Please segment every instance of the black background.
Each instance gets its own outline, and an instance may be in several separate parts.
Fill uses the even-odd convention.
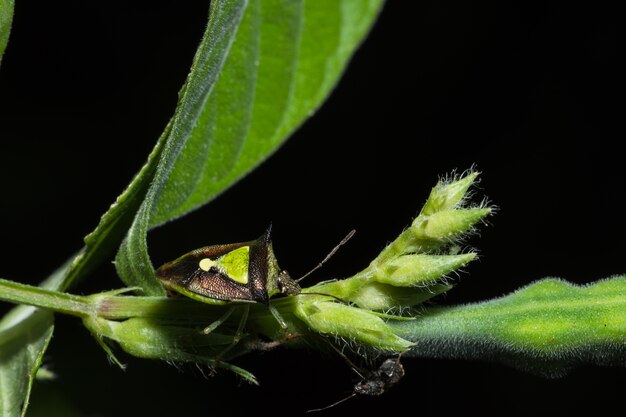
[[[297,276],[312,266],[352,227],[358,234],[317,277],[346,276],[360,269],[409,223],[439,176],[476,165],[482,173],[481,191],[501,210],[471,243],[482,255],[439,304],[470,302],[500,296],[542,277],[557,276],[581,284],[625,272],[625,197],[621,125],[617,120],[617,12],[599,3],[573,4],[479,1],[408,1],[390,1],[329,100],[271,159],[208,206],[154,231],[149,237],[150,253],[156,265],[198,245],[254,239],[273,221],[275,249],[282,266]],[[12,36],[0,70],[1,277],[37,283],[81,246],[81,241],[142,164],[175,107],[176,97],[204,28],[208,2],[17,2]],[[258,375],[263,385],[250,387],[225,374],[206,380],[197,370],[123,356],[129,367],[125,373],[114,367],[76,319],[61,317],[45,363],[59,374],[57,381],[35,386],[32,411],[50,414],[55,404],[88,416],[154,415],[238,415],[259,413],[294,414],[332,403],[349,392],[354,379],[342,359],[311,352],[279,350],[243,358],[238,364]],[[498,415],[570,415],[607,412],[620,403],[626,380],[625,369],[582,366],[560,380],[547,380],[496,364],[436,360],[406,360],[407,376],[401,384],[380,398],[357,398],[324,414],[357,413],[374,416],[384,413]],[[121,286],[109,263],[74,291],[87,293]]]

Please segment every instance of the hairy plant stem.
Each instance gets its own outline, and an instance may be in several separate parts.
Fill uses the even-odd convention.
[[[47,309],[66,314],[82,317],[95,314],[95,310],[93,304],[89,301],[88,297],[80,296],[59,292],[2,279],[0,279],[0,299],[17,304],[25,304]]]
[[[116,321],[137,318],[168,322],[174,321],[191,325],[206,325],[223,314],[225,306],[204,304],[184,297],[175,298],[151,296],[147,297],[118,295],[128,290],[124,289],[83,296],[55,291],[2,279],[0,279],[0,300],[17,304],[24,304],[82,318],[95,317],[102,319]],[[260,324],[265,329],[264,333],[270,333],[275,330],[276,324],[267,307],[261,304],[246,304],[251,306],[252,317],[250,322]],[[273,300],[274,306],[289,319],[293,319],[294,300],[290,298]],[[235,315],[232,321],[237,320]]]
[[[414,344],[405,355],[429,358],[454,358],[495,360],[550,377],[559,376],[576,364],[587,363],[623,366],[626,347],[626,277],[617,277],[585,286],[578,286],[554,279],[543,280],[502,298],[475,304],[447,307],[434,307],[423,310],[414,321],[400,321],[386,315],[388,325]],[[162,358],[165,350],[172,360],[188,360],[186,351],[177,351],[173,357],[170,342],[177,345],[190,336],[195,348],[209,349],[209,353],[231,343],[230,333],[239,325],[243,305],[217,330],[226,332],[202,336],[199,330],[221,317],[228,306],[207,305],[187,298],[141,297],[119,295],[123,290],[80,296],[48,290],[0,279],[0,300],[34,306],[80,317],[99,340],[103,336],[115,340],[128,352],[141,357]],[[250,334],[261,333],[279,345],[288,336],[306,336],[312,327],[322,331],[328,326],[341,325],[336,316],[349,316],[351,329],[346,329],[347,334],[360,331],[360,320],[365,319],[367,329],[378,329],[370,323],[370,312],[330,301],[328,296],[304,295],[274,299],[273,303],[288,323],[289,331],[285,334],[264,304],[249,304],[250,316],[247,325]],[[263,345],[254,337],[232,351],[231,359]],[[387,346],[404,346],[382,328],[378,337],[389,338]],[[214,353],[197,358],[208,361]]]

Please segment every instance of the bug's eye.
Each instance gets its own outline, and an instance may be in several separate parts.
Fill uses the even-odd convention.
[[[279,274],[277,280],[279,289],[282,294],[289,295],[297,295],[301,293],[301,288],[298,283],[291,278],[289,274],[286,270],[282,270]]]

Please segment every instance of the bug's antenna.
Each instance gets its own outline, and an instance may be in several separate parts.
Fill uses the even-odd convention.
[[[323,260],[312,269],[300,278],[295,281],[299,282],[310,275],[318,269],[334,255],[338,250],[342,246],[350,240],[357,230],[354,229],[349,232],[347,236],[343,238],[341,242],[339,242]],[[313,411],[318,411],[316,410],[310,410]]]
[[[356,396],[358,394],[354,393],[336,402],[325,407],[315,409],[307,410],[306,413],[316,412],[325,410],[336,406]]]
[[[349,359],[347,355],[330,341],[325,339],[328,343],[347,363],[350,367],[361,379],[365,379],[364,373],[362,369],[357,366]]]

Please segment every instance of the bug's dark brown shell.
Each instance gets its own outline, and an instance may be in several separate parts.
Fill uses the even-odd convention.
[[[254,241],[204,247],[188,253],[171,262],[166,263],[156,270],[156,274],[163,284],[170,289],[182,288],[186,290],[212,299],[250,301],[264,303],[269,303],[267,284],[269,270],[268,253],[271,244],[268,240],[269,236],[266,232],[261,238]],[[207,258],[214,260],[223,255],[244,246],[249,246],[250,250],[248,270],[248,282],[244,284],[237,282],[218,270],[205,271],[199,268],[199,263],[202,259]]]

